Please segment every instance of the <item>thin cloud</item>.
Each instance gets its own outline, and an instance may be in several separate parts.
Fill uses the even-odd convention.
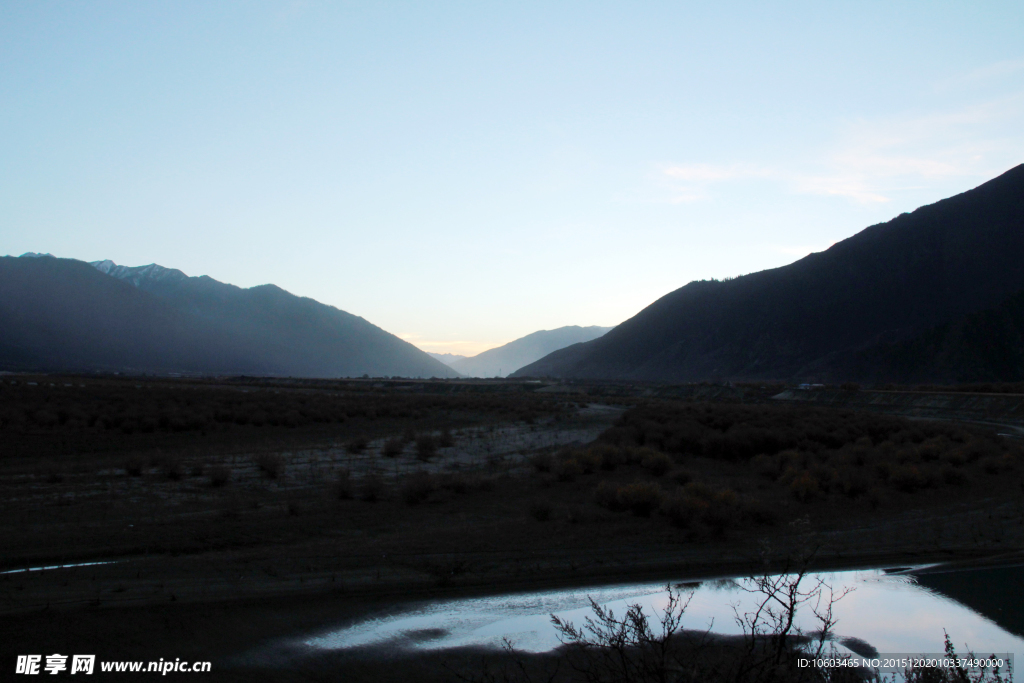
[[[778,183],[796,193],[842,197],[861,204],[885,203],[892,200],[895,193],[928,186],[938,180],[949,178],[990,178],[1019,162],[1024,153],[1024,137],[1013,124],[1024,115],[1024,92],[955,109],[922,115],[856,121],[846,124],[838,133],[835,143],[816,160],[774,168],[749,164],[675,164],[662,167],[659,177],[669,203],[684,203],[709,198],[713,188],[743,179],[757,178]],[[997,65],[1004,73],[1017,67],[1014,62]]]

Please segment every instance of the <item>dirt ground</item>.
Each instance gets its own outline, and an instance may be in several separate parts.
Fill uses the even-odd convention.
[[[617,512],[594,504],[594,490],[602,482],[650,481],[669,489],[676,484],[637,465],[561,478],[533,466],[534,457],[594,441],[629,406],[549,398],[521,412],[422,407],[415,415],[293,427],[238,427],[210,433],[110,435],[24,429],[6,435],[0,469],[0,605],[1,679],[12,671],[19,653],[88,652],[109,660],[175,658],[213,661],[213,680],[423,680],[440,662],[429,658],[388,668],[386,653],[368,662],[345,652],[309,657],[286,641],[406,600],[553,586],[733,575],[757,571],[765,543],[780,557],[813,538],[819,568],[842,568],[963,559],[1016,551],[1024,540],[1024,499],[1020,469],[973,473],[970,485],[858,498],[830,497],[804,502],[777,493],[739,465],[692,457],[686,466],[691,477],[711,484],[728,483],[737,493],[772,509],[771,520],[742,523],[714,532],[679,529],[660,517]],[[409,494],[410,481],[427,473],[433,484],[423,497]],[[417,434],[443,442],[427,455],[416,443]],[[106,562],[44,571],[19,571],[35,566]],[[400,453],[384,454],[388,440],[403,440]],[[226,480],[217,484],[218,467],[228,470]]]

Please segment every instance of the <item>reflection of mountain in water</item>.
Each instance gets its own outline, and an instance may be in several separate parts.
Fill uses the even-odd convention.
[[[960,603],[995,623],[1005,630],[1019,637],[1024,637],[1024,565],[972,568],[937,567],[914,572],[918,584]]]

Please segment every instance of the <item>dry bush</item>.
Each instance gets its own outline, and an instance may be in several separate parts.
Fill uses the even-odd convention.
[[[617,496],[620,507],[631,510],[635,515],[646,517],[660,506],[664,495],[660,486],[651,482],[634,482],[618,489]]]
[[[554,459],[550,452],[542,452],[541,453],[537,453],[529,457],[528,461],[538,473],[549,472],[551,471]]]
[[[437,483],[432,475],[427,472],[420,471],[412,474],[405,479],[400,489],[400,494],[403,501],[409,505],[416,505],[425,501],[429,498],[430,494],[437,488]]]
[[[668,472],[673,466],[673,460],[667,455],[658,451],[652,451],[648,453],[645,453],[641,461],[641,465],[655,476],[661,477]]]
[[[390,438],[385,441],[382,448],[382,455],[386,457],[392,458],[400,456],[404,449],[404,443],[402,439],[398,438]]]
[[[204,472],[204,468],[202,464],[195,464],[190,468],[189,472],[190,476],[194,477],[198,477],[202,476]]]
[[[274,453],[265,453],[259,455],[255,461],[260,471],[270,479],[278,479],[282,472],[284,467],[284,460],[281,455]]]
[[[580,465],[584,474],[590,474],[602,468],[603,464],[603,456],[597,449],[587,449],[580,451],[576,451],[573,457]]]
[[[681,486],[685,485],[692,481],[693,477],[691,472],[685,469],[680,468],[672,471],[669,478]]]
[[[125,462],[124,469],[129,476],[137,477],[142,475],[144,466],[143,460],[139,457],[131,457]]]
[[[383,478],[380,474],[374,473],[370,473],[365,475],[361,478],[359,490],[359,495],[361,499],[367,502],[375,502],[384,498],[385,488],[385,483]]]
[[[949,464],[943,464],[939,471],[939,475],[945,484],[955,486],[967,484],[967,477],[962,469],[956,468]]]
[[[556,460],[552,467],[552,471],[560,482],[568,482],[572,481],[578,476],[583,474],[584,470],[578,461],[572,457],[567,457]]]
[[[675,527],[686,528],[692,524],[701,520],[710,506],[710,502],[703,498],[689,496],[681,491],[677,491],[665,499],[662,504],[661,511]]]
[[[602,470],[609,471],[615,470],[618,466],[623,465],[626,461],[625,453],[620,448],[604,443],[596,443],[588,446],[587,451],[595,457],[600,458],[600,466]]]
[[[821,494],[821,488],[820,483],[809,471],[805,471],[792,478],[788,486],[789,493],[800,502],[807,503],[818,498]]]
[[[780,457],[767,455],[762,453],[757,455],[750,460],[750,465],[754,472],[763,477],[771,479],[777,479],[781,472],[780,466],[781,462]]]
[[[421,435],[416,438],[416,453],[417,459],[425,462],[430,460],[437,452],[437,443],[433,436],[429,435]]]
[[[923,470],[916,465],[908,464],[894,466],[891,471],[889,478],[890,483],[897,489],[904,492],[912,493],[918,490],[932,486],[934,482],[929,472]]]
[[[836,470],[835,480],[833,482],[835,489],[841,492],[852,499],[862,495],[867,492],[869,485],[868,478],[864,472],[852,466],[848,466]]]
[[[353,485],[349,469],[342,469],[337,473],[337,477],[334,486],[334,491],[337,498],[343,500],[353,499]]]
[[[365,437],[357,437],[346,443],[346,451],[352,454],[360,454],[364,452],[368,446],[368,439]]]
[[[998,456],[993,455],[982,458],[978,463],[987,474],[994,475],[1013,469],[1014,463],[1008,453]]]
[[[216,487],[223,487],[229,482],[231,474],[230,469],[224,465],[217,465],[210,468],[208,472],[211,486]]]
[[[741,512],[743,517],[754,523],[771,526],[777,523],[778,519],[778,514],[775,506],[769,504],[762,501],[752,499],[742,500],[741,507]]]
[[[694,482],[677,491],[663,502],[661,512],[668,517],[673,525],[682,528],[692,526],[705,527],[720,534],[738,522],[742,513],[739,503],[739,496],[731,489],[715,489],[703,483]],[[756,514],[763,511],[753,507],[752,512]]]
[[[541,522],[550,520],[552,516],[553,510],[552,505],[546,501],[533,501],[529,507],[529,514],[534,519]]]
[[[438,447],[443,448],[453,447],[455,444],[455,440],[450,430],[446,429],[441,432],[441,433],[437,440]]]
[[[171,460],[165,467],[164,471],[166,478],[172,481],[179,481],[183,476],[182,465],[176,460]]]
[[[617,510],[619,505],[618,492],[618,487],[613,483],[609,481],[602,481],[597,486],[594,493],[594,502],[598,505],[605,508],[613,510]]]

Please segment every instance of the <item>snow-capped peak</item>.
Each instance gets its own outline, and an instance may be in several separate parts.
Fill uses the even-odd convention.
[[[89,263],[98,270],[113,277],[126,281],[137,287],[151,283],[171,281],[172,282],[186,279],[188,276],[179,270],[166,268],[155,263],[144,266],[132,267],[118,265],[109,259]]]

